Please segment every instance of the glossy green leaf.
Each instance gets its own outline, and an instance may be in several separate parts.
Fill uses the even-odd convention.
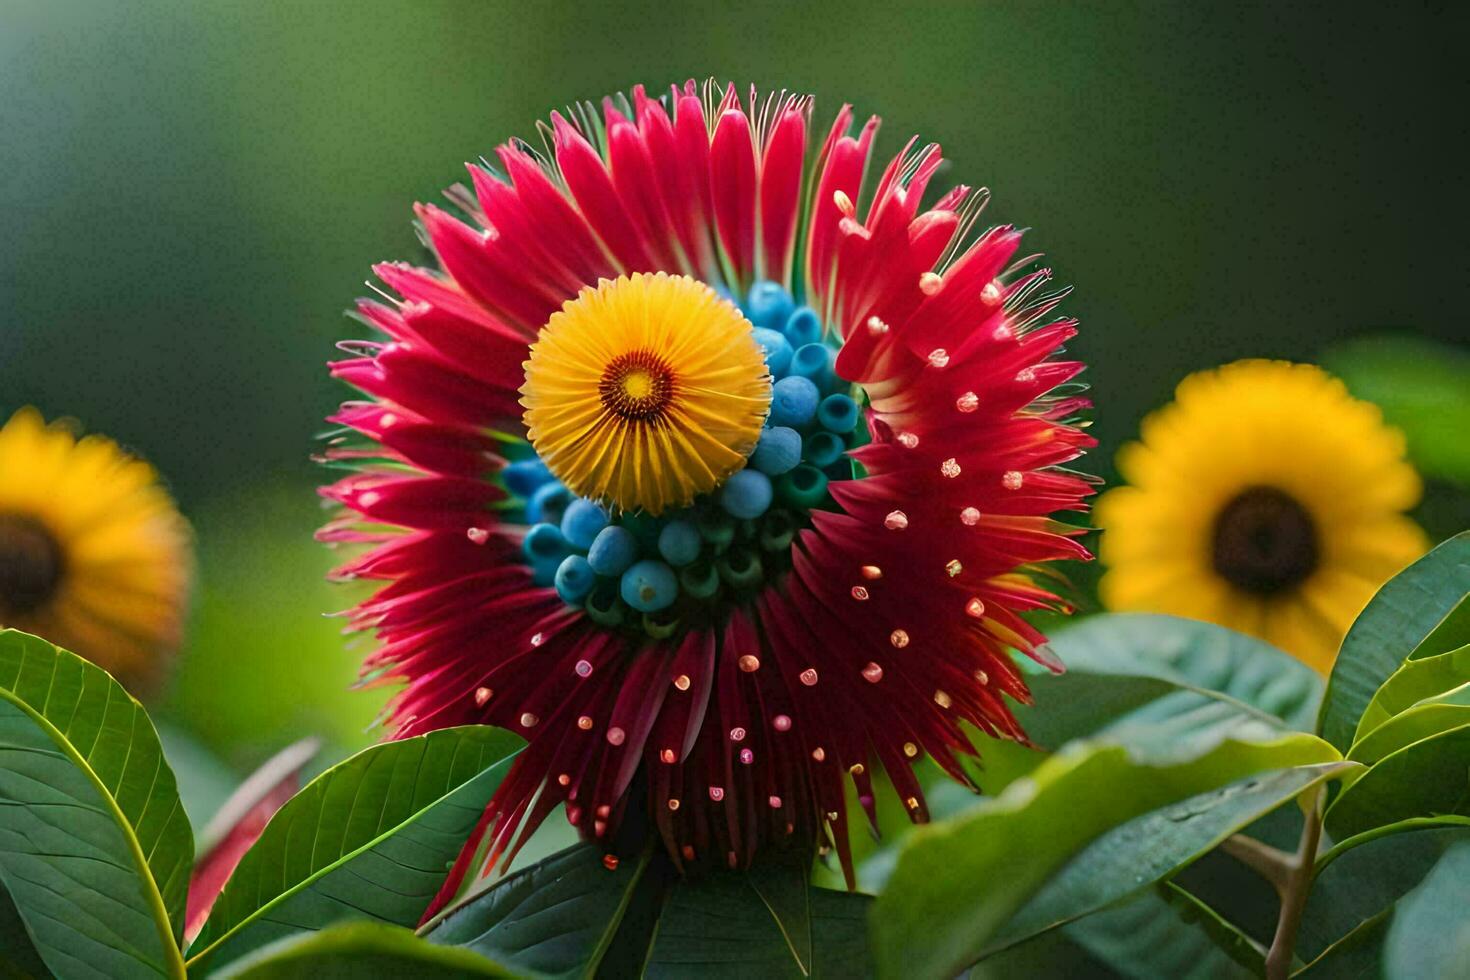
[[[1300,733],[1261,743],[1228,740],[1196,758],[1161,763],[1141,761],[1119,745],[1078,743],[1046,761],[1032,774],[954,820],[917,829],[905,844],[890,882],[877,901],[872,919],[875,951],[881,976],[949,977],[977,959],[1000,927],[1071,857],[1108,830],[1142,814],[1264,771],[1336,761],[1339,754],[1320,739]]]
[[[1181,887],[1166,883],[1115,906],[1066,925],[1060,932],[1121,975],[1146,980],[1166,977],[1170,980],[1243,980],[1260,975],[1260,969],[1241,966],[1240,960],[1263,963],[1264,950]],[[983,967],[995,961],[994,957],[981,962]],[[1018,947],[1024,949],[1036,941]]]
[[[1304,664],[1261,641],[1210,623],[1152,614],[1116,614],[1092,617],[1057,633],[1050,645],[1067,666],[1065,674],[1028,677],[1037,704],[1017,712],[1033,741],[1054,748],[1077,737],[1103,738],[1141,747],[1161,747],[1180,752],[1194,751],[1226,736],[1259,737],[1274,730],[1308,728],[1318,708],[1322,687],[1320,678]]]
[[[1392,910],[1396,902],[1421,881],[1448,847],[1458,841],[1470,840],[1470,818],[1453,817],[1419,818],[1378,828],[1367,834],[1343,840],[1319,857],[1299,929],[1297,951],[1311,961],[1345,955],[1347,948],[1331,950]]]
[[[640,858],[625,858],[612,870],[605,865],[602,848],[589,844],[579,844],[510,875],[444,916],[426,934],[436,944],[465,947],[517,970],[545,977],[589,977],[598,970],[653,864],[653,849],[648,847]]]
[[[1258,774],[1145,813],[1102,834],[1067,863],[999,931],[986,955],[1108,906],[1149,887],[1216,847],[1222,841],[1310,788],[1352,767],[1347,763],[1327,763]]]
[[[34,943],[11,897],[4,887],[0,885],[0,977],[13,977],[18,978],[51,976],[35,948]]]
[[[155,731],[142,706],[103,670],[36,637],[13,630],[0,631],[0,883],[9,892],[44,962],[60,976],[93,973],[114,977],[183,976],[179,946],[193,847],[192,834]]]
[[[364,977],[411,977],[426,980],[456,980],[460,978],[513,977],[517,974],[470,950],[436,945],[417,937],[407,928],[374,922],[352,922],[339,924],[320,931],[290,936],[257,950],[212,975],[222,980],[357,980]]]
[[[213,967],[258,947],[302,931],[316,930],[344,919],[366,919],[404,926],[416,925],[508,767],[520,740],[506,732],[483,726],[465,726],[372,746],[317,777],[279,810],[231,876],[191,949],[190,968]]]
[[[1387,980],[1462,980],[1470,966],[1470,856],[1470,840],[1456,844],[1443,856],[1420,885],[1400,902],[1384,944],[1384,967]]]
[[[1456,689],[1470,681],[1470,644],[1447,652],[1419,659],[1406,660],[1374,694],[1365,708],[1355,731],[1355,740],[1362,739],[1392,718],[1422,701]]]
[[[1385,757],[1360,776],[1332,802],[1325,814],[1325,829],[1336,841],[1408,818],[1470,813],[1470,724],[1438,733],[1405,747]]]
[[[1316,728],[1324,738],[1345,752],[1353,740],[1362,715],[1380,686],[1397,670],[1405,659],[1453,612],[1470,589],[1470,531],[1447,540],[1385,584],[1371,600],[1347,633],[1330,676]]]
[[[1315,958],[1293,969],[1291,976],[1303,980],[1377,980],[1381,975],[1382,945],[1394,910],[1388,909],[1365,922],[1331,945]]]
[[[1470,724],[1470,683],[1466,683],[1454,689],[1426,699],[1398,713],[1372,730],[1355,742],[1348,754],[1353,760],[1372,765],[1390,754],[1413,743],[1450,729]]]

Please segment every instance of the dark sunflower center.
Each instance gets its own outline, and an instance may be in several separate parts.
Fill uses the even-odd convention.
[[[0,623],[4,623],[8,618],[31,613],[42,606],[52,597],[62,577],[64,566],[61,550],[52,534],[37,521],[27,516],[0,513]]]
[[[1227,581],[1246,591],[1262,595],[1278,593],[1305,580],[1317,567],[1319,556],[1317,528],[1311,516],[1299,502],[1286,493],[1273,487],[1258,486],[1246,489],[1227,504],[1216,520],[1213,541],[1213,568]]]
[[[661,418],[671,399],[674,389],[674,374],[663,359],[651,351],[639,350],[620,355],[607,366],[599,383],[599,394],[603,405],[610,411],[625,419],[637,421],[649,421]]]

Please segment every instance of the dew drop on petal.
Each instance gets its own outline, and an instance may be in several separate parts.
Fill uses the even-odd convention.
[[[989,679],[988,674],[983,670],[976,669],[973,675],[976,682],[983,686],[987,684]]]
[[[985,603],[977,597],[971,597],[966,604],[965,609],[966,614],[973,618],[980,618],[984,616],[986,611]]]
[[[1021,370],[1016,374],[1015,379],[1017,383],[1027,384],[1036,381],[1036,375],[1035,370],[1030,366]]]
[[[906,806],[911,810],[918,810],[920,805],[919,800],[915,797],[910,796],[905,801]]]
[[[618,746],[622,745],[626,737],[623,729],[619,727],[611,727],[606,734],[607,741],[614,746]]]
[[[593,727],[593,719],[589,716],[583,715],[579,717],[577,722],[578,728],[584,731],[589,730]]]
[[[832,198],[834,205],[843,216],[852,217],[855,213],[855,207],[849,195],[844,191],[840,189],[833,190]]]
[[[681,849],[681,855],[685,861],[693,861],[695,857],[695,851],[692,845],[684,844]]]
[[[730,740],[734,742],[740,742],[745,739],[747,732],[745,728],[737,726],[730,729],[729,734]]]
[[[772,808],[779,809],[782,805],[782,801],[780,797],[775,795],[768,796],[768,805]]]
[[[673,679],[673,685],[680,691],[687,691],[691,685],[691,679],[686,675],[681,674]]]
[[[983,287],[980,294],[982,302],[992,306],[997,305],[1002,300],[1002,291],[998,281],[992,280]]]
[[[966,414],[975,412],[978,408],[979,404],[979,399],[977,394],[972,391],[966,391],[957,398],[955,404],[958,411]]]
[[[488,541],[490,534],[489,529],[478,527],[472,527],[467,529],[466,533],[467,539],[476,545],[483,545]]]
[[[808,687],[815,686],[818,682],[818,674],[815,669],[809,667],[801,672],[799,676],[801,683]]]
[[[523,727],[529,728],[533,727],[539,722],[539,718],[533,713],[527,712],[520,715],[520,722]]]
[[[1002,484],[1006,489],[1013,490],[1020,489],[1023,484],[1023,473],[1013,470],[1004,472],[1002,479]]]
[[[493,690],[488,687],[482,686],[477,688],[474,693],[474,701],[477,706],[482,706],[488,702],[493,695]]]
[[[862,775],[865,771],[865,766],[861,763],[856,763],[849,767],[849,774],[856,776]]]
[[[942,278],[937,274],[931,271],[923,273],[919,278],[919,288],[926,296],[932,296],[938,293],[942,285]]]
[[[569,785],[571,780],[569,774],[565,773],[561,773],[557,778],[558,785],[565,787]]]
[[[950,357],[946,349],[942,348],[935,348],[928,354],[927,359],[930,366],[937,368],[944,368],[950,363]]]
[[[747,673],[751,673],[759,669],[760,665],[759,659],[753,655],[747,654],[738,658],[737,664],[740,670]]]
[[[598,806],[595,810],[595,816],[601,819],[607,819],[610,814],[610,805],[606,804]]]
[[[575,671],[577,675],[584,678],[590,676],[593,672],[593,665],[588,661],[584,659],[578,661],[575,665]]]
[[[961,522],[967,526],[975,526],[980,520],[982,515],[977,508],[972,506],[962,509],[960,516]]]
[[[864,586],[853,586],[850,591],[853,599],[860,601],[866,601],[869,597],[869,592]]]
[[[957,559],[952,559],[946,564],[945,568],[949,577],[955,577],[962,573],[963,569],[962,563]]]
[[[719,802],[723,800],[724,796],[724,788],[717,786],[710,786],[708,791],[710,799],[715,802]]]
[[[900,510],[895,510],[886,515],[884,522],[884,526],[890,530],[902,530],[908,527],[909,522],[906,514]]]
[[[784,714],[778,714],[773,720],[773,726],[777,731],[784,732],[789,730],[792,726],[792,721],[790,717]]]
[[[910,638],[906,631],[902,629],[894,629],[890,635],[890,642],[893,647],[901,649],[907,646],[910,642]]]
[[[955,457],[949,457],[941,463],[940,470],[942,475],[947,478],[957,478],[961,473],[961,468]]]
[[[917,756],[919,753],[918,747],[912,742],[906,742],[903,746],[903,751],[906,757],[912,758]]]
[[[819,746],[812,751],[811,755],[814,760],[818,762],[821,762],[825,760],[825,751],[823,747]]]
[[[877,683],[883,678],[883,668],[875,662],[870,662],[862,669],[862,676],[870,683]]]
[[[878,316],[874,315],[869,317],[866,324],[870,336],[879,337],[889,332],[889,325]]]
[[[537,631],[530,639],[531,646],[534,648],[541,646],[545,641],[545,637],[543,633]]]
[[[754,754],[752,750],[748,748],[743,748],[739,754],[740,761],[746,765],[752,764],[754,760]]]
[[[358,495],[357,500],[357,504],[362,507],[372,507],[381,500],[381,494],[375,491],[367,491]]]
[[[672,748],[663,748],[660,753],[660,760],[665,764],[674,764],[676,761],[676,754]]]
[[[392,413],[384,413],[380,418],[380,428],[384,429],[394,426],[398,421],[398,417]]]
[[[949,709],[952,705],[952,699],[949,694],[942,690],[935,690],[933,697],[934,702],[942,708]]]
[[[827,811],[825,815],[829,822],[837,822],[840,816],[838,811]]]
[[[678,811],[681,801],[676,798],[670,798],[667,802],[668,809],[671,811]]]
[[[604,867],[609,871],[616,871],[619,864],[619,859],[616,855],[608,854],[603,857]]]
[[[865,565],[861,567],[861,573],[864,578],[871,580],[877,580],[882,578],[883,573],[879,566],[871,565]]]
[[[901,432],[896,437],[897,441],[904,447],[910,449],[916,448],[919,443],[919,438],[916,434],[909,432]]]

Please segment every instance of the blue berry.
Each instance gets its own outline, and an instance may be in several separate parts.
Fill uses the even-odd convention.
[[[822,400],[817,411],[817,418],[822,427],[836,433],[843,434],[850,432],[856,427],[859,417],[859,409],[855,400],[844,394],[832,394]]]
[[[594,502],[578,497],[568,505],[562,518],[561,529],[564,536],[573,547],[581,551],[587,550],[597,535],[608,523],[608,515],[605,509]]]
[[[809,424],[814,416],[820,397],[817,387],[810,379],[792,375],[777,381],[773,387],[770,415],[770,425],[775,426],[784,426],[799,428]]]
[[[734,517],[744,519],[753,519],[763,514],[770,507],[773,491],[769,477],[758,470],[747,468],[732,475],[721,489],[720,498],[721,506]]]
[[[620,595],[629,606],[640,612],[656,612],[669,607],[677,599],[678,589],[677,579],[671,568],[661,561],[644,560],[638,562],[624,572],[620,581]]]
[[[792,359],[793,349],[784,335],[774,329],[756,328],[753,332],[754,339],[763,351],[767,366],[773,376],[780,377],[786,373]]]
[[[794,348],[819,341],[822,335],[822,324],[815,311],[805,305],[797,308],[787,320],[783,330],[788,340]]]
[[[662,530],[658,540],[658,552],[673,567],[680,567],[690,564],[698,558],[702,544],[701,536],[696,526],[688,520],[678,519],[669,522]]]
[[[763,281],[753,285],[748,295],[746,306],[747,316],[755,326],[778,329],[787,321],[793,306],[793,300],[783,287],[773,282]]]
[[[552,479],[550,471],[539,458],[521,460],[508,464],[501,472],[502,479],[508,491],[524,498],[529,498],[537,488]]]
[[[638,553],[637,541],[631,533],[621,526],[609,525],[599,532],[589,548],[588,561],[596,574],[606,576],[616,576],[621,574],[636,560]]]
[[[560,563],[554,577],[554,583],[559,596],[565,602],[572,605],[579,605],[591,591],[596,582],[596,576],[588,560],[584,556],[574,554],[567,557]]]
[[[539,523],[530,528],[523,540],[522,549],[528,561],[532,563],[545,560],[553,560],[557,563],[571,551],[570,547],[558,527],[549,523]]]
[[[790,374],[808,377],[820,388],[827,387],[833,379],[832,360],[831,350],[824,343],[814,342],[799,347],[795,352],[791,361]]]
[[[750,465],[769,476],[776,476],[791,469],[801,461],[802,443],[800,435],[793,429],[783,426],[774,426],[762,430],[757,445],[750,458]]]
[[[526,506],[526,517],[528,522],[533,523],[544,521],[559,524],[566,508],[573,498],[572,493],[558,481],[552,480],[543,484],[533,492]]]

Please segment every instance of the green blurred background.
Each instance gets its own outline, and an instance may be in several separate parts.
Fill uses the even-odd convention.
[[[1465,337],[1464,313],[1447,299],[1463,290],[1467,263],[1465,162],[1450,146],[1464,132],[1466,8],[1261,4],[779,4],[620,6],[471,2],[0,2],[0,414],[28,402],[110,434],[158,463],[198,531],[202,566],[189,643],[161,715],[240,767],[307,732],[326,733],[338,753],[365,741],[383,695],[348,691],[360,655],[322,613],[349,605],[352,595],[321,582],[331,558],[310,537],[322,516],[312,490],[325,476],[308,461],[323,417],[345,393],[323,370],[335,340],[364,332],[341,316],[377,259],[420,256],[409,207],[464,176],[461,166],[570,100],[705,75],[814,92],[823,121],[843,100],[886,118],[880,150],[891,153],[912,132],[941,141],[952,164],[942,178],[992,187],[991,219],[1033,228],[1028,240],[1077,291],[1068,306],[1084,323],[1073,351],[1089,362],[1102,447],[1087,468],[1111,476],[1111,453],[1186,372],[1248,355],[1327,361],[1405,424],[1435,481],[1419,515],[1437,538],[1469,524],[1462,440],[1469,417],[1464,354],[1429,344]]]

